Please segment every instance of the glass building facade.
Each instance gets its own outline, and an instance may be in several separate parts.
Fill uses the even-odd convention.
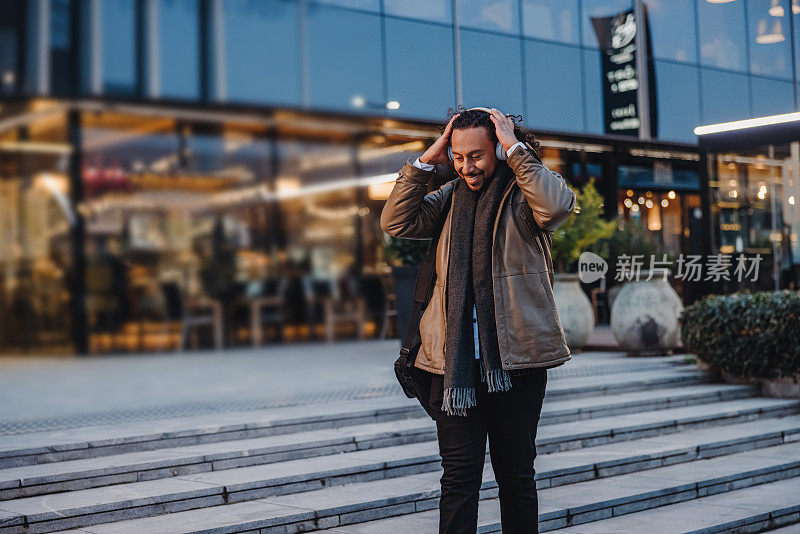
[[[405,161],[416,158],[436,137],[449,107],[488,105],[519,116],[541,141],[545,164],[577,188],[595,178],[609,217],[640,218],[671,254],[698,252],[698,235],[707,234],[711,250],[729,250],[729,215],[716,190],[693,129],[699,125],[798,111],[800,5],[790,0],[502,0],[7,0],[0,16],[0,315],[0,351],[95,352],[172,349],[181,345],[213,346],[221,337],[225,346],[340,335],[377,336],[392,292],[378,218],[396,172]],[[612,72],[607,68],[609,19],[627,13],[635,16],[637,55],[636,74],[638,131],[613,131],[609,117]],[[325,322],[336,302],[354,302],[347,294],[362,295],[356,310],[338,310],[339,317],[360,313],[365,329]],[[713,159],[738,181],[744,169]],[[184,330],[187,316],[215,327]],[[757,158],[761,148],[755,146],[741,158]],[[346,283],[355,274],[359,287]]]

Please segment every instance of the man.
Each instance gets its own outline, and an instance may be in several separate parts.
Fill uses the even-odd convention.
[[[547,368],[558,366],[571,359],[552,295],[553,270],[550,251],[552,233],[573,211],[576,197],[560,176],[544,167],[533,147],[520,140],[533,137],[514,125],[514,121],[496,109],[475,108],[453,115],[440,137],[416,162],[404,164],[381,215],[381,228],[394,237],[423,239],[433,237],[446,207],[450,206],[437,244],[435,289],[420,322],[421,345],[414,366],[433,374],[430,403],[434,409],[442,466],[439,533],[476,533],[479,495],[488,433],[491,461],[498,486],[503,533],[538,533],[538,500],[534,478],[535,438],[547,380]],[[427,195],[427,183],[436,174],[445,175],[451,164],[458,176]]]

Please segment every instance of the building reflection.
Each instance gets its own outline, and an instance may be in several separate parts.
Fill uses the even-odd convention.
[[[4,158],[0,218],[0,307],[5,318],[0,343],[3,351],[36,350],[72,352],[76,336],[84,338],[89,353],[179,350],[257,346],[279,342],[383,337],[396,334],[393,286],[378,219],[400,166],[418,156],[439,134],[437,124],[376,119],[355,119],[279,111],[267,114],[80,103],[69,109],[56,102],[37,101],[28,108],[11,111],[28,119],[23,126],[3,133]],[[578,188],[594,177],[605,199],[607,216],[641,217],[670,253],[685,251],[690,243],[693,210],[698,207],[698,155],[681,145],[652,150],[632,142],[622,147],[540,135],[545,164]],[[81,251],[82,262],[75,262],[75,250]]]

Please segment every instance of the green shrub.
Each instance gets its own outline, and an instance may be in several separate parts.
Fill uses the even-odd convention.
[[[577,272],[577,262],[582,252],[599,240],[609,237],[615,230],[617,226],[617,218],[607,221],[603,218],[603,197],[597,190],[595,186],[595,179],[591,178],[576,195],[576,203],[574,213],[565,220],[553,234],[551,252],[555,272]]]
[[[754,292],[749,291],[725,295],[713,295],[684,308],[681,317],[681,336],[684,347],[715,370],[721,370],[738,377],[750,377],[768,379],[788,377],[795,379],[800,371],[800,293],[793,290]]]
[[[667,255],[666,260],[674,273],[676,268],[675,263],[675,258],[663,248],[655,233],[647,228],[646,224],[641,217],[621,220],[617,229],[608,237],[600,239],[587,249],[607,260],[609,268],[607,282],[611,285],[618,283],[615,278],[619,268],[619,259],[621,255],[638,256],[637,261],[642,261],[642,269],[649,269],[651,256],[657,261],[663,261],[663,254]]]

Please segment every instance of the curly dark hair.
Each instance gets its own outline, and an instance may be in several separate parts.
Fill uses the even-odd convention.
[[[489,113],[481,110],[470,110],[462,105],[460,105],[455,109],[449,107],[447,115],[447,122],[438,129],[443,133],[446,125],[453,116],[458,114],[459,116],[453,123],[453,129],[466,129],[476,127],[485,127],[493,144],[498,141],[495,130],[494,124],[490,117]],[[541,160],[541,150],[540,143],[536,140],[535,136],[531,131],[523,129],[518,123],[522,121],[522,115],[507,115],[510,118],[514,121],[514,134],[517,139],[526,143],[531,150],[533,151],[537,158]]]

